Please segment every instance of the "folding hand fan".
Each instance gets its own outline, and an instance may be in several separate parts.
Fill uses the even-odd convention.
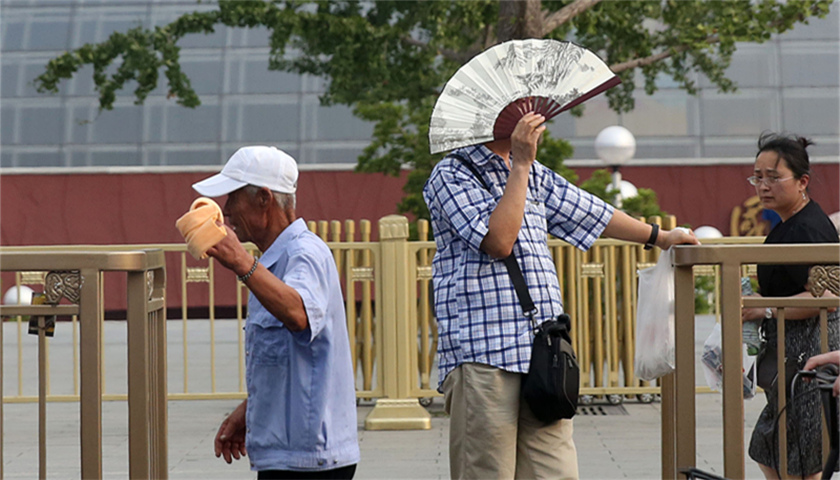
[[[618,84],[620,80],[599,57],[592,52],[573,43],[553,40],[528,39],[505,42],[482,52],[459,69],[447,83],[434,108],[431,118],[429,135],[431,154],[462,147],[510,137],[516,124],[529,110],[541,114],[548,119]]]

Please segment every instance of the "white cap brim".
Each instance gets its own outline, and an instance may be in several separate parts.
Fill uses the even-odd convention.
[[[202,195],[208,197],[217,197],[226,195],[247,185],[247,183],[233,179],[221,173],[215,175],[192,185],[192,188]]]

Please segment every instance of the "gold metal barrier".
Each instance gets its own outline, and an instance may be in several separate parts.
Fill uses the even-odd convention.
[[[692,268],[697,265],[713,265],[718,267],[721,275],[721,294],[722,316],[725,320],[721,323],[723,378],[723,436],[724,476],[728,478],[744,478],[744,417],[742,371],[742,334],[740,318],[740,307],[778,307],[778,335],[779,371],[784,372],[784,346],[785,308],[814,308],[820,310],[821,351],[827,350],[827,309],[840,307],[840,298],[741,298],[740,281],[743,266],[750,264],[787,264],[830,265],[837,270],[839,247],[835,244],[811,244],[806,245],[750,245],[682,246],[674,248],[672,260],[675,267],[675,314],[676,368],[674,373],[662,378],[662,478],[677,478],[679,470],[695,466],[696,458],[695,380],[694,357],[694,288]],[[786,428],[780,430],[780,471],[786,476]],[[781,425],[786,425],[783,412],[785,405],[784,385],[780,384],[778,409],[781,414]],[[821,296],[823,292],[814,290],[812,285],[812,296]],[[838,295],[838,287],[834,286],[834,293]]]
[[[102,365],[101,272],[127,272],[127,302],[129,477],[134,478],[168,478],[167,449],[165,283],[164,255],[162,251],[88,252],[49,251],[29,252],[8,248],[3,250],[2,271],[47,271],[44,280],[46,302],[42,305],[0,305],[0,316],[31,316],[38,319],[39,343],[39,394],[39,478],[46,478],[46,462],[47,340],[45,336],[45,318],[55,316],[78,316],[80,326],[79,375],[81,478],[102,478]],[[0,403],[0,479],[3,475],[2,404]],[[0,328],[0,374],[2,369],[2,328]]]

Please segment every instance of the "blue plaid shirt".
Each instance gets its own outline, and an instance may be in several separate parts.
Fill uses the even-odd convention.
[[[439,388],[448,373],[462,363],[471,362],[490,365],[510,372],[527,373],[531,352],[532,338],[529,320],[524,316],[503,260],[492,257],[480,250],[480,245],[488,231],[489,218],[503,194],[510,171],[503,159],[482,145],[460,148],[453,152],[472,162],[490,188],[486,190],[470,170],[457,159],[447,156],[436,165],[424,188],[424,198],[429,208],[437,249],[433,262],[433,281],[439,336],[438,356]],[[553,258],[547,246],[547,233],[552,234],[581,249],[588,249],[600,235],[612,217],[613,208],[602,200],[576,187],[538,162],[534,162],[530,172],[523,222],[513,249],[538,312],[538,322],[563,313],[562,299]]]

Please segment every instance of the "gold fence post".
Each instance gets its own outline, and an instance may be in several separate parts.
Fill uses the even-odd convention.
[[[80,343],[85,347],[80,350],[80,422],[81,478],[102,478],[102,415],[101,348],[102,326],[100,319],[100,304],[98,295],[100,290],[100,272],[94,268],[88,268],[80,271],[82,282],[79,307],[80,329]]]
[[[744,450],[744,419],[742,359],[743,351],[742,343],[741,300],[740,280],[741,274],[741,265],[730,260],[729,262],[724,261],[720,269],[722,274],[721,289],[722,306],[721,329],[723,375],[723,414],[724,436],[723,440],[724,454],[724,473],[727,478],[744,478],[745,473]],[[780,394],[784,399],[784,393],[780,389]],[[786,425],[783,418],[780,425]]]
[[[696,466],[696,429],[694,343],[695,339],[694,328],[694,279],[692,266],[675,266],[675,369],[674,373],[675,391],[674,403],[675,407],[675,422],[676,468],[681,469]],[[663,256],[673,252],[661,252]]]
[[[416,380],[416,372],[411,371],[411,354],[416,351],[417,331],[411,331],[409,318],[411,291],[417,285],[409,285],[408,269],[415,263],[409,258],[408,244],[409,226],[406,216],[390,215],[379,220],[379,239],[381,244],[382,260],[381,284],[377,290],[377,302],[382,302],[382,316],[379,320],[379,326],[382,330],[382,357],[379,364],[382,371],[384,398],[378,399],[374,408],[365,420],[365,429],[370,430],[410,430],[431,428],[431,416],[419,403],[418,398],[409,398],[412,380]],[[411,349],[411,342],[416,344]]]
[[[148,387],[149,383],[149,328],[147,314],[147,290],[146,273],[142,271],[132,271],[127,273],[127,321],[128,370],[129,478],[150,478],[149,461],[149,399]]]

